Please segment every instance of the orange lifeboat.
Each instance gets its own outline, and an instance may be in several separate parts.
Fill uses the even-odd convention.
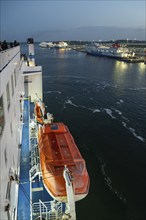
[[[90,182],[85,163],[85,161],[82,157],[75,143],[73,138],[68,129],[67,126],[62,123],[57,123],[45,124],[45,122],[43,126],[39,126],[38,137],[39,149],[40,157],[40,161],[42,173],[42,177],[45,187],[51,196],[55,199],[59,201],[66,202],[67,200],[67,196],[65,182],[63,175],[64,166],[66,165],[70,172],[72,176],[72,181],[74,190],[75,200],[76,201],[83,199],[88,193],[89,187],[89,182]]]

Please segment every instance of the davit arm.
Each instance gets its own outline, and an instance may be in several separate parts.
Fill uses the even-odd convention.
[[[74,220],[76,220],[75,204],[74,192],[72,182],[72,178],[70,173],[66,165],[64,168],[63,175],[65,180],[66,186],[67,197],[68,209],[66,213],[69,217],[69,219]]]

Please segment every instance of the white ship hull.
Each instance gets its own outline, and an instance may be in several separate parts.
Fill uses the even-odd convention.
[[[87,54],[90,54],[96,56],[110,57],[112,58],[121,59],[129,57],[134,57],[135,54],[131,52],[126,48],[124,48],[117,46],[119,47],[114,46],[108,47],[109,46],[95,45],[97,44],[93,45],[87,46],[86,50]]]
[[[29,98],[31,96],[32,101],[35,101],[34,90],[42,99],[42,76],[41,67],[35,66],[33,55],[34,50],[33,45],[30,45],[30,55],[29,60],[25,61],[24,58],[21,58],[20,45],[0,52],[0,112],[0,147],[1,145],[0,154],[0,164],[1,168],[0,177],[1,184],[0,191],[0,196],[1,200],[0,207],[0,219],[13,219],[13,220],[17,219],[18,194],[19,186],[18,181],[20,173],[20,158],[22,138],[23,122],[23,99],[25,92]]]
[[[22,62],[20,59],[20,48],[18,45],[17,47],[0,52],[1,64],[1,69],[0,78],[1,86],[0,95],[2,102],[1,108],[3,108],[3,117],[1,111],[1,126],[0,124],[1,134],[0,138],[1,146],[1,156],[0,161],[1,171],[0,175],[1,179],[1,185],[0,189],[1,189],[0,193],[1,203],[0,207],[1,219],[8,219],[7,212],[5,211],[9,204],[11,204],[9,212],[9,215],[15,217],[17,212],[17,203],[18,185],[16,181],[12,182],[10,181],[12,169],[17,175],[19,172],[19,167],[20,151],[22,128],[22,119],[23,103],[19,101],[21,100],[21,95],[24,91],[24,81],[21,70]]]

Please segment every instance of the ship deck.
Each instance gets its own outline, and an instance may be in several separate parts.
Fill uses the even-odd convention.
[[[54,203],[53,199],[46,190],[43,184],[42,178],[39,165],[39,156],[37,142],[37,137],[35,132],[36,131],[31,128],[31,124],[30,122],[33,116],[33,111],[34,107],[33,103],[30,103],[28,99],[25,99],[24,101],[23,120],[23,124],[22,141],[20,159],[20,178],[19,183],[18,206],[18,210],[17,217],[18,215],[18,220],[33,220],[39,217],[40,215],[40,209],[44,209],[45,206],[46,208],[45,216],[48,215],[50,206],[49,202],[53,201]],[[63,212],[65,209],[65,205],[61,203],[61,208]],[[51,217],[47,219],[55,219],[54,215]],[[58,208],[60,204],[57,204]]]
[[[29,104],[28,100],[24,100],[23,122],[22,143],[21,147],[20,164],[20,174],[18,200],[18,220],[24,220],[22,219],[29,220],[30,218],[30,193],[29,174],[30,165],[29,150]]]

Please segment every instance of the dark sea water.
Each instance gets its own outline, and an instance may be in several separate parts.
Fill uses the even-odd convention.
[[[126,63],[112,59],[89,56],[84,53],[73,51],[65,51],[49,49],[42,49],[37,46],[35,47],[36,63],[43,66],[43,92],[44,100],[47,106],[47,110],[54,115],[55,121],[61,121],[65,123],[71,132],[80,151],[85,160],[90,178],[90,188],[88,196],[84,199],[76,203],[76,207],[77,219],[82,220],[142,220],[146,219],[146,67],[143,63],[135,64]]]

